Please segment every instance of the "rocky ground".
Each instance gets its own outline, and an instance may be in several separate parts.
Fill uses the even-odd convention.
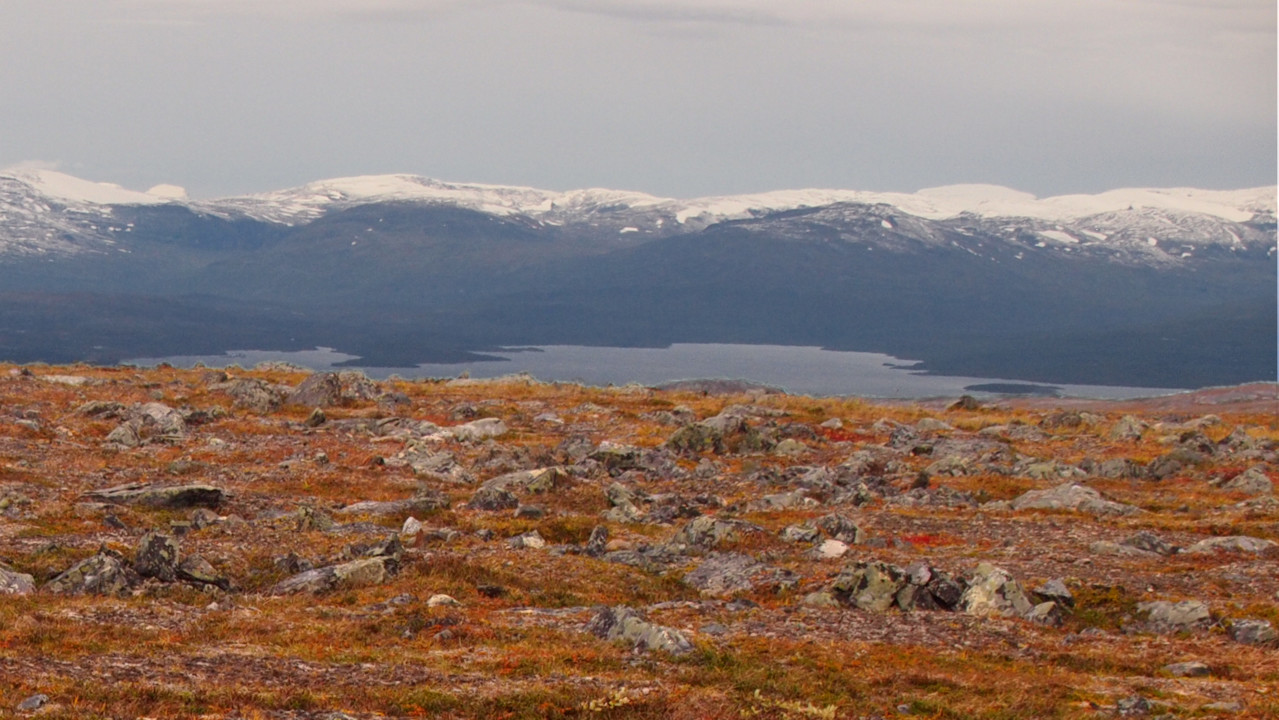
[[[1114,404],[1040,400],[1018,406],[963,401],[878,405],[860,400],[538,384],[525,379],[371,382],[359,374],[308,374],[286,365],[224,371],[0,365],[0,716],[89,718],[658,717],[662,718],[1279,717],[1279,500],[1279,402],[1272,384],[1176,401]]]

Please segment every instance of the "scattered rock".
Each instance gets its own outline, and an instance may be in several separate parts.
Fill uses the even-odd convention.
[[[1262,466],[1255,466],[1246,470],[1220,486],[1222,489],[1254,496],[1263,495],[1271,495],[1274,491],[1274,485]]]
[[[676,452],[687,454],[713,453],[720,454],[769,451],[776,444],[750,425],[743,414],[730,408],[718,415],[680,428],[668,440],[666,446]]]
[[[482,487],[490,487],[512,492],[546,493],[565,486],[569,480],[569,474],[561,467],[549,467],[532,470],[519,471],[498,476],[484,482]]]
[[[360,587],[381,584],[391,577],[393,573],[389,559],[384,557],[368,557],[302,572],[278,583],[270,589],[269,594],[280,595],[307,592],[318,594],[334,590]]]
[[[588,631],[598,637],[611,641],[622,641],[637,650],[666,652],[672,655],[683,655],[692,651],[693,647],[691,643],[680,631],[649,622],[639,612],[623,605],[611,608],[601,608],[587,626]]]
[[[791,492],[765,495],[751,504],[752,509],[760,511],[774,511],[817,507],[820,503],[813,499],[808,497],[804,490],[796,490]]]
[[[216,487],[203,485],[166,486],[136,483],[88,493],[84,496],[97,501],[127,505],[138,505],[150,507],[175,509],[197,507],[216,508],[224,498],[224,492]]]
[[[1150,551],[1128,545],[1107,541],[1097,541],[1089,545],[1089,552],[1094,556],[1116,556],[1139,557],[1155,557],[1157,554]]]
[[[96,554],[77,563],[48,582],[43,589],[48,592],[56,594],[79,595],[83,594],[106,595],[114,595],[123,594],[137,585],[140,579],[119,554],[113,551],[103,548]]]
[[[1112,428],[1110,432],[1110,439],[1118,441],[1129,442],[1139,440],[1148,427],[1147,423],[1131,415],[1126,415],[1119,420]]]
[[[259,414],[266,414],[279,408],[288,394],[292,392],[291,388],[274,385],[255,378],[241,378],[222,383],[217,383],[209,386],[210,391],[223,392],[234,399],[234,407],[246,409]]]
[[[739,521],[722,520],[712,516],[701,516],[694,519],[681,528],[671,540],[671,544],[685,546],[693,550],[708,551],[739,540],[745,531],[759,531],[755,527]]]
[[[860,544],[864,541],[866,536],[862,529],[850,518],[841,514],[834,513],[817,518],[816,526],[831,538],[851,545]]]
[[[26,698],[17,705],[15,709],[20,712],[33,712],[39,710],[49,702],[50,698],[44,694],[36,694]]]
[[[960,607],[968,613],[976,615],[1014,615],[1025,616],[1034,608],[1019,583],[1010,576],[1008,572],[987,563],[982,563],[973,572],[968,581],[968,586],[961,597]]]
[[[1279,635],[1269,621],[1253,619],[1234,620],[1229,627],[1230,638],[1241,644],[1258,646],[1269,646],[1279,644]]]
[[[1058,603],[1051,601],[1046,601],[1036,605],[1028,612],[1024,615],[1025,619],[1036,623],[1053,626],[1060,626],[1064,620],[1064,614],[1061,607]]]
[[[1246,536],[1226,536],[1209,538],[1195,543],[1185,549],[1184,552],[1194,554],[1224,552],[1235,552],[1260,553],[1276,546],[1274,541]]]
[[[1210,609],[1204,602],[1188,600],[1175,603],[1163,600],[1139,603],[1137,607],[1138,611],[1145,614],[1147,622],[1158,630],[1175,631],[1206,627],[1212,622]]]
[[[814,552],[817,557],[823,559],[836,559],[844,556],[850,549],[848,544],[840,540],[832,539],[827,539],[815,548]]]
[[[927,433],[950,432],[955,428],[949,424],[934,418],[926,417],[919,420],[915,425],[915,429],[920,432]]]
[[[406,514],[427,514],[437,510],[447,509],[450,503],[446,495],[437,491],[423,490],[413,497],[408,499],[389,501],[362,501],[344,507],[336,511],[337,514],[350,515],[392,516]]]
[[[12,571],[0,566],[0,595],[26,595],[35,591],[35,585],[33,576]]]
[[[535,530],[533,530],[508,539],[507,543],[510,548],[517,549],[542,549],[546,547],[546,540]]]
[[[1174,676],[1179,677],[1204,677],[1210,675],[1210,670],[1209,666],[1202,662],[1196,661],[1187,661],[1166,665],[1163,669]]]
[[[1038,509],[1061,510],[1071,510],[1098,515],[1127,515],[1137,513],[1140,509],[1130,505],[1107,500],[1095,489],[1072,483],[1066,483],[1047,490],[1031,490],[1014,499],[1011,503],[1014,510]]]
[[[1074,596],[1061,579],[1052,579],[1034,588],[1031,593],[1041,601],[1052,601],[1066,607],[1073,607],[1075,600]]]
[[[1141,716],[1148,715],[1151,709],[1151,705],[1148,700],[1140,696],[1129,696],[1118,700],[1116,710],[1119,715],[1124,717]]]
[[[1166,542],[1151,532],[1142,530],[1126,539],[1121,544],[1125,546],[1161,555],[1170,556],[1177,553],[1180,549]]]
[[[880,612],[887,610],[896,603],[898,592],[908,583],[899,567],[880,562],[859,562],[854,566],[843,571],[830,587],[837,597],[850,605],[859,609]]]
[[[467,505],[469,509],[476,510],[493,511],[513,509],[519,506],[519,499],[511,492],[501,488],[489,486],[481,486],[472,496]]]
[[[803,524],[805,525],[791,525],[786,527],[779,533],[779,537],[784,541],[792,543],[809,544],[815,542],[821,535],[820,531],[815,527],[811,525]]]
[[[700,590],[704,595],[721,597],[753,590],[759,586],[788,587],[793,585],[797,579],[791,573],[773,568],[746,555],[733,553],[721,554],[715,553],[699,563],[697,567],[683,577],[685,583]]]
[[[176,570],[176,575],[179,580],[197,585],[205,585],[219,588],[224,591],[229,592],[232,588],[230,581],[221,575],[209,562],[199,555],[195,554],[183,558]]]
[[[179,551],[177,543],[172,537],[151,531],[141,539],[135,553],[133,568],[142,577],[154,578],[163,582],[172,582],[176,580],[179,560]]]
[[[499,418],[485,418],[468,423],[448,428],[447,432],[454,438],[462,442],[474,442],[497,437],[508,432],[508,428]]]
[[[588,540],[583,549],[584,554],[593,557],[599,557],[603,555],[607,546],[609,534],[607,527],[600,525],[593,528]]]
[[[339,406],[347,406],[363,401],[373,400],[382,395],[381,389],[370,379],[361,372],[355,371],[325,372],[312,374],[286,396],[284,400],[285,404],[316,408]]]

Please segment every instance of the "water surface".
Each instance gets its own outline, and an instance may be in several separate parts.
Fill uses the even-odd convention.
[[[295,352],[244,350],[210,356],[179,356],[132,359],[128,364],[151,365],[163,362],[186,368],[199,363],[212,367],[238,366],[250,367],[262,362],[286,362],[317,370],[360,369],[376,379],[395,374],[406,378],[467,376],[485,379],[524,372],[540,380],[576,382],[588,385],[657,384],[690,379],[720,379],[743,380],[783,389],[788,393],[820,396],[841,395],[887,398],[906,398],[973,395],[1031,394],[1114,399],[1166,395],[1179,389],[1038,383],[1023,380],[925,374],[918,363],[883,354],[827,350],[817,347],[722,344],[675,344],[665,348],[627,348],[554,345],[529,348],[509,348],[485,354],[493,359],[453,363],[431,363],[402,368],[361,367],[358,357],[327,348]]]

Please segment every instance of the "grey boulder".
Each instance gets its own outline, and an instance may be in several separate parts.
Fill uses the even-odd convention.
[[[1128,515],[1140,512],[1139,508],[1105,499],[1098,491],[1092,488],[1072,483],[1065,483],[1050,489],[1029,491],[1011,501],[1013,510],[1039,509],[1058,510],[1069,510],[1097,515]]]
[[[196,507],[216,508],[224,498],[224,492],[216,487],[200,485],[164,486],[153,484],[135,483],[87,493],[86,497],[97,501],[118,504],[177,509]]]
[[[601,608],[588,624],[587,629],[596,636],[611,641],[623,642],[637,650],[666,652],[672,655],[683,655],[691,652],[693,646],[685,636],[678,630],[649,622],[637,611],[625,606],[619,606],[611,608]]]

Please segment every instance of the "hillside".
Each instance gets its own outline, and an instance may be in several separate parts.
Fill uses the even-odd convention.
[[[356,373],[310,375],[290,366],[194,370],[0,365],[0,706],[17,717],[305,718],[456,717],[514,718],[1263,717],[1279,715],[1279,545],[1279,428],[1273,383],[1124,403],[1038,398],[1013,404],[870,402],[780,395],[540,384],[525,379],[373,382]]]

